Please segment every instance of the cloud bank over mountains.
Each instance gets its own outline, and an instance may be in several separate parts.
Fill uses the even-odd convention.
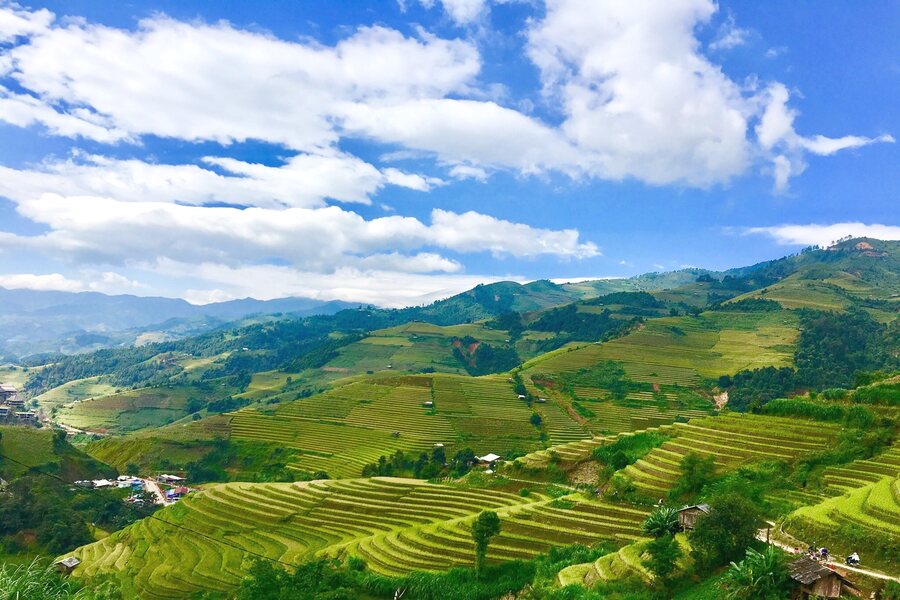
[[[483,49],[469,27],[482,27],[491,5],[481,0],[421,1],[431,11],[442,10],[459,28],[459,37],[443,38],[420,26],[410,34],[381,24],[358,27],[332,45],[309,39],[288,39],[224,22],[182,21],[160,14],[123,29],[6,2],[0,8],[0,122],[110,149],[51,157],[28,168],[0,166],[0,195],[14,201],[18,214],[40,227],[41,233],[0,232],[0,253],[31,252],[90,272],[141,271],[149,277],[210,286],[185,292],[197,301],[247,293],[265,298],[294,293],[329,299],[403,303],[439,290],[455,292],[485,278],[465,274],[464,256],[483,252],[499,258],[583,260],[601,255],[596,240],[584,240],[575,228],[551,229],[496,218],[485,212],[433,209],[429,223],[411,216],[364,217],[358,208],[396,189],[422,193],[463,180],[486,181],[499,173],[538,178],[560,176],[574,180],[635,180],[653,186],[708,189],[762,168],[772,172],[774,189],[782,193],[807,166],[805,158],[892,140],[889,134],[830,136],[797,133],[790,89],[778,81],[734,81],[705,53],[696,33],[718,10],[711,0],[620,2],[616,0],[547,0],[522,32],[524,53],[537,72],[544,109],[536,115],[485,78]],[[219,149],[190,164],[115,156],[114,148],[139,147],[147,137],[210,144]],[[231,157],[229,147],[249,141],[278,146],[282,159],[265,165]],[[732,22],[714,42],[720,51],[739,45],[747,34]],[[350,149],[359,141],[385,150],[378,161]],[[391,158],[416,156],[419,173]],[[52,279],[18,279],[47,286]]]

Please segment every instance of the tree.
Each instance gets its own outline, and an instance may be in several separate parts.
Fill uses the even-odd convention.
[[[668,535],[674,535],[679,529],[678,513],[674,508],[663,506],[654,510],[643,523],[642,527],[644,531],[655,538],[659,538]]]
[[[668,580],[669,576],[675,571],[678,559],[683,555],[683,551],[673,535],[667,533],[655,539],[648,544],[647,551],[650,558],[644,561],[644,565],[663,583]]]
[[[727,492],[710,500],[710,513],[699,518],[690,536],[694,557],[700,569],[710,569],[723,565],[742,556],[747,548],[754,541],[760,519],[760,514],[755,504],[750,500],[736,493]]]
[[[774,547],[770,546],[763,552],[758,552],[752,548],[748,548],[745,558],[738,563],[732,562],[725,576],[724,581],[727,597],[734,600],[785,600],[788,596],[790,579],[784,559],[783,554]]]
[[[475,545],[476,560],[475,562],[476,572],[482,573],[484,565],[485,558],[490,540],[500,532],[501,524],[498,515],[492,511],[483,511],[478,516],[473,524],[472,530],[472,534]]]
[[[530,422],[535,428],[540,428],[542,424],[542,418],[539,413],[533,412],[530,418]]]
[[[679,498],[696,494],[700,492],[704,486],[712,481],[715,475],[715,461],[713,456],[702,456],[693,452],[686,455],[680,462],[681,475],[670,493],[670,498]]]

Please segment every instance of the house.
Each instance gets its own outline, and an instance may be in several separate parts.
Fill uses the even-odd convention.
[[[37,422],[37,413],[30,411],[23,412],[17,412],[17,418],[22,421],[29,422]]]
[[[165,474],[161,474],[156,477],[158,483],[172,484],[176,484],[185,481],[185,479],[181,477],[175,475]]]
[[[480,457],[476,457],[480,465],[493,469],[497,461],[502,457],[493,453],[490,453]]]
[[[11,408],[7,405],[0,405],[0,419],[4,419],[10,416],[10,412]]]
[[[434,406],[434,402],[432,401],[427,401],[423,402],[423,407],[428,408],[433,408]]]
[[[701,504],[699,505],[693,505],[684,507],[678,511],[678,519],[680,527],[684,530],[690,530],[694,529],[697,520],[710,512],[710,507],[706,504]]]
[[[538,403],[545,403],[548,401],[544,398],[539,397],[539,398],[536,399],[537,404]]]
[[[0,384],[0,401],[7,401],[17,395],[17,389],[13,386],[6,384]]]
[[[24,408],[25,400],[18,397],[18,395],[12,395],[6,399],[6,403],[11,407],[16,409],[20,409]]]
[[[81,562],[78,558],[74,557],[68,557],[63,559],[59,560],[54,563],[54,566],[57,572],[63,574],[67,575],[71,573]]]
[[[839,573],[813,560],[806,555],[789,563],[788,568],[791,579],[795,582],[795,586],[791,593],[791,600],[805,600],[812,597],[819,598],[839,598],[845,592],[858,592],[854,585]]]
[[[92,480],[93,488],[96,489],[100,489],[104,488],[113,487],[117,484],[109,480],[105,479]]]
[[[522,394],[519,394],[518,397],[519,400],[525,400],[526,398],[526,396]]]

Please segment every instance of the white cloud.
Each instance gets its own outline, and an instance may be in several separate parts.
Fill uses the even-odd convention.
[[[868,237],[885,240],[900,240],[900,226],[877,224],[866,224],[859,222],[846,222],[825,225],[815,224],[798,225],[794,224],[786,224],[774,226],[745,228],[744,234],[766,235],[782,245],[798,245],[807,246],[811,245],[826,246],[845,236],[862,237]]]
[[[53,273],[49,274],[8,274],[0,275],[0,287],[11,289],[26,289],[42,291],[61,291],[76,292],[85,291],[86,287],[82,281],[70,279],[59,273]]]
[[[615,179],[633,177],[658,185],[675,183],[702,186],[724,181],[743,172],[749,163],[747,121],[753,111],[738,87],[700,53],[693,30],[711,17],[716,7],[710,0],[627,2],[615,0],[549,0],[546,17],[529,30],[529,55],[540,69],[546,93],[561,100],[565,119],[561,129],[585,152],[591,153],[591,170],[599,176]]]
[[[4,1],[0,5],[0,38],[0,42],[9,42],[20,36],[27,36],[45,30],[53,20],[53,14],[45,8],[34,12],[26,10],[14,3],[8,3]]]
[[[343,126],[349,133],[372,138],[384,142],[401,144],[414,150],[433,153],[443,162],[454,165],[469,164],[510,168],[529,173],[550,169],[557,169],[574,173],[581,159],[579,151],[556,130],[518,112],[489,101],[438,99],[423,99],[390,106],[357,103],[344,105],[341,109]]]
[[[424,304],[468,290],[480,283],[488,283],[503,280],[525,281],[521,278],[512,276],[448,275],[428,275],[390,271],[367,270],[349,267],[339,269],[332,273],[307,272],[287,267],[267,265],[232,267],[209,263],[189,264],[166,261],[153,268],[158,273],[172,278],[182,277],[194,281],[207,282],[209,289],[193,288],[185,295],[189,301],[200,304],[250,296],[262,299],[269,299],[295,295],[324,300],[342,300],[351,302],[372,303],[387,307],[399,307]]]
[[[845,149],[857,148],[879,142],[894,143],[894,138],[890,135],[886,134],[873,138],[858,136],[845,136],[838,138],[831,138],[821,135],[805,137],[795,131],[794,122],[798,115],[798,111],[787,106],[791,94],[784,85],[776,82],[769,86],[759,100],[764,106],[763,114],[755,129],[756,136],[762,149],[768,152],[773,165],[774,175],[774,190],[779,193],[786,191],[790,177],[800,174],[806,169],[805,153],[828,156]]]
[[[718,9],[712,0],[621,2],[617,0],[548,0],[545,16],[532,19],[527,33],[527,53],[540,70],[549,110],[559,112],[559,125],[549,124],[509,106],[527,106],[529,98],[511,99],[504,107],[494,91],[500,83],[478,80],[482,59],[473,41],[439,38],[421,30],[413,38],[382,26],[362,27],[331,47],[312,41],[286,41],[262,32],[242,30],[227,23],[181,22],[161,15],[140,21],[135,31],[105,27],[78,18],[55,21],[47,11],[30,12],[8,4],[0,9],[0,36],[19,36],[0,52],[0,73],[16,84],[0,88],[0,119],[24,127],[41,123],[54,135],[90,138],[105,143],[138,142],[147,135],[193,141],[233,142],[254,139],[284,146],[302,157],[319,157],[338,169],[349,169],[348,190],[333,183],[307,195],[359,201],[366,199],[376,177],[367,163],[355,164],[352,157],[337,150],[342,139],[360,137],[395,146],[389,154],[432,157],[456,179],[463,174],[479,179],[496,168],[529,173],[559,171],[574,177],[633,178],[656,185],[708,186],[727,182],[761,159],[786,156],[792,165],[789,175],[803,170],[803,153],[826,153],[870,143],[864,136],[797,137],[789,153],[748,135],[759,116],[780,111],[793,123],[793,111],[777,82],[761,93],[738,86],[704,55],[696,33]],[[442,6],[457,22],[471,22],[487,11],[485,0],[443,0]],[[381,172],[381,186],[387,177],[421,190],[437,184],[420,175]],[[747,35],[729,16],[717,47],[736,44]],[[259,166],[250,178],[299,177],[298,173],[274,173]],[[287,206],[311,206],[309,200],[289,200]]]
[[[403,257],[398,253],[430,247],[465,253],[490,252],[495,255],[525,258],[548,255],[564,258],[584,258],[598,255],[595,244],[580,242],[577,230],[547,230],[502,220],[474,212],[460,214],[434,209],[429,226],[412,217],[388,216],[366,221],[360,215],[332,206],[318,209],[294,208],[279,210],[260,208],[199,207],[157,202],[123,202],[99,197],[66,197],[47,193],[39,198],[20,201],[17,209],[26,218],[49,227],[50,232],[32,237],[0,233],[0,247],[48,253],[60,259],[98,264],[120,264],[157,257],[186,262],[210,261],[230,265],[281,260],[309,271],[328,272],[345,265],[364,266],[367,261],[420,271],[426,266],[439,271],[459,271],[459,264],[431,253]]]
[[[76,21],[45,27],[31,36],[28,43],[17,45],[6,52],[13,66],[12,77],[51,107],[60,101],[78,108],[52,110],[90,123],[101,118],[117,130],[133,136],[147,134],[190,140],[236,141],[260,139],[307,151],[333,144],[339,138],[330,121],[330,108],[338,101],[390,102],[401,98],[436,97],[464,90],[481,67],[477,50],[465,41],[440,39],[423,33],[421,39],[408,38],[396,31],[377,26],[362,28],[333,47],[284,41],[265,34],[240,30],[222,22],[215,24],[186,23],[162,17],[143,20],[134,32]],[[102,137],[89,128],[62,134]],[[32,114],[33,120],[50,121],[45,109]]]
[[[407,173],[395,168],[386,168],[382,172],[387,182],[394,185],[420,191],[430,191],[432,188],[443,185],[445,182],[439,178],[420,175],[421,174]]]
[[[483,168],[466,165],[455,165],[449,170],[449,175],[455,179],[463,180],[468,179],[473,179],[480,182],[486,181],[488,177],[487,171]]]
[[[443,8],[455,23],[463,25],[474,22],[483,14],[487,7],[486,0],[440,0]],[[426,0],[425,4],[433,4],[433,0]]]
[[[146,290],[147,286],[115,272],[95,272],[90,270],[82,272],[78,279],[73,279],[60,273],[40,274],[25,273],[13,274],[0,274],[0,287],[10,289],[27,289],[39,291],[61,291],[72,292],[95,291],[107,293],[122,293]]]
[[[752,31],[748,29],[738,27],[736,23],[733,15],[729,15],[719,28],[716,35],[715,39],[709,44],[709,48],[714,51],[721,50],[729,50],[747,43]]]
[[[319,155],[300,154],[289,158],[283,166],[273,167],[221,157],[205,157],[203,164],[226,171],[221,174],[202,166],[186,164],[172,165],[147,163],[139,160],[119,160],[96,156],[75,155],[66,161],[48,161],[31,169],[18,170],[0,166],[0,195],[19,200],[33,198],[47,192],[70,196],[88,195],[108,197],[123,201],[181,202],[188,204],[200,204],[216,202],[255,206],[278,207],[286,206],[311,207],[324,205],[325,198],[348,202],[369,202],[369,196],[391,180],[371,165],[351,155],[332,153]]]
[[[579,234],[577,230],[569,229],[558,231],[533,228],[527,225],[509,222],[471,211],[462,214],[436,209],[432,211],[432,231],[436,245],[462,252],[480,251],[487,250],[498,256],[509,255],[519,257],[533,257],[543,254],[548,254],[570,258],[587,258],[599,256],[600,252],[594,243],[579,243]]]

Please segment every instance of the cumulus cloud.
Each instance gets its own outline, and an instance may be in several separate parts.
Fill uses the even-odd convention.
[[[900,240],[900,226],[896,226],[880,224],[867,224],[859,222],[845,222],[830,224],[807,224],[803,225],[793,224],[786,224],[774,226],[745,228],[743,232],[748,235],[766,235],[782,245],[825,246],[831,245],[835,241],[846,236],[859,237],[868,237],[885,240]]]
[[[413,37],[382,26],[362,27],[330,47],[313,41],[287,41],[262,32],[239,29],[227,23],[182,22],[161,15],[140,21],[135,30],[115,29],[79,19],[56,20],[48,11],[32,12],[10,5],[0,8],[0,35],[15,40],[0,51],[0,74],[12,83],[0,88],[0,119],[23,127],[41,123],[53,135],[90,138],[104,143],[139,142],[146,135],[226,144],[252,139],[281,145],[302,156],[334,157],[342,139],[359,137],[397,146],[390,151],[433,157],[456,178],[470,168],[469,175],[505,168],[525,173],[560,171],[573,177],[634,178],[656,185],[711,186],[746,172],[759,157],[785,156],[792,164],[791,175],[801,170],[802,153],[826,153],[867,143],[869,138],[854,135],[837,138],[801,137],[789,154],[750,136],[756,122],[779,111],[793,114],[777,82],[763,92],[746,91],[703,54],[696,33],[718,9],[712,0],[620,2],[616,0],[548,0],[544,16],[531,19],[527,33],[527,54],[539,69],[550,112],[559,112],[559,122],[551,124],[521,112],[515,99],[506,107],[490,92],[498,83],[479,81],[482,58],[473,41],[440,38],[421,30]],[[469,22],[487,11],[484,0],[443,0],[442,6],[457,22]],[[747,34],[729,16],[714,44],[722,48],[739,43]],[[424,179],[387,174],[421,189],[433,186]]]
[[[775,82],[768,87],[760,99],[764,106],[763,115],[754,129],[761,148],[768,152],[773,163],[775,191],[780,193],[786,191],[790,177],[803,172],[806,167],[805,154],[810,153],[823,156],[829,156],[841,150],[856,148],[879,142],[894,143],[894,139],[890,134],[884,134],[874,138],[852,135],[835,138],[819,135],[804,137],[796,132],[794,123],[799,111],[788,106],[790,93],[784,84]]]
[[[278,259],[311,271],[328,272],[345,265],[365,265],[365,260],[421,271],[424,265],[439,271],[459,271],[459,265],[433,254],[402,257],[396,253],[436,247],[461,253],[490,252],[496,256],[526,258],[547,255],[569,258],[585,258],[599,254],[595,244],[581,242],[577,230],[548,230],[502,220],[474,212],[458,213],[434,209],[430,226],[412,217],[390,216],[367,220],[355,213],[333,206],[315,209],[295,208],[280,210],[260,208],[200,207],[158,202],[124,202],[100,197],[67,197],[47,193],[39,198],[21,201],[17,208],[24,217],[48,227],[51,231],[34,237],[0,233],[0,247],[36,250],[67,260],[77,260],[98,264],[122,264],[149,256],[188,262],[211,261],[231,266]]]
[[[68,160],[49,160],[30,169],[13,169],[0,165],[0,196],[18,200],[33,198],[46,192],[68,196],[99,196],[124,201],[176,202],[197,205],[216,203],[274,208],[285,207],[322,207],[329,200],[370,204],[370,196],[387,184],[425,192],[444,183],[441,179],[389,168],[380,171],[372,165],[352,155],[338,152],[320,154],[300,154],[290,157],[280,166],[251,163],[227,157],[203,157],[200,164],[157,164],[134,159],[121,160],[75,152]]]
[[[25,273],[13,274],[0,274],[0,288],[15,289],[26,289],[38,291],[61,291],[72,292],[95,291],[109,293],[119,293],[146,290],[147,286],[115,272],[88,272],[83,273],[83,277],[75,279],[66,276],[60,273],[40,274]]]
[[[633,177],[655,184],[683,183],[700,187],[724,181],[744,171],[749,161],[749,145],[746,132],[751,109],[738,86],[701,54],[693,30],[712,16],[716,7],[710,0],[623,2],[616,0],[549,0],[546,17],[534,25],[528,35],[529,55],[540,69],[546,94],[560,99],[565,119],[561,128],[582,150],[592,153],[590,169],[599,176],[616,179]]]

